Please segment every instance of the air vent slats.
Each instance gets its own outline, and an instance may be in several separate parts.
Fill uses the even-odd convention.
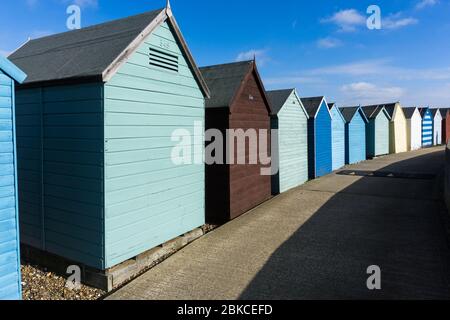
[[[167,53],[163,51],[152,48],[150,48],[149,53],[149,64],[153,66],[173,71],[178,72],[178,56]]]

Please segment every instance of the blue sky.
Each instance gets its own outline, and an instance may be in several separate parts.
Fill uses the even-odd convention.
[[[172,8],[184,35],[199,66],[252,58],[255,53],[266,89],[289,88],[296,87],[301,96],[325,95],[329,101],[335,101],[342,105],[389,102],[399,100],[406,106],[425,105],[450,108],[450,0],[370,0],[318,0],[314,1],[296,0],[263,1],[251,0],[171,0]],[[166,6],[163,0],[3,0],[0,15],[0,54],[7,54],[31,37],[35,38],[55,33],[66,31],[66,7],[74,2],[82,7],[82,27]],[[382,30],[370,30],[366,27],[367,9],[370,4],[376,4],[381,8]]]

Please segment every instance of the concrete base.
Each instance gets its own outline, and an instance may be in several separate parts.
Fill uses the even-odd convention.
[[[195,240],[201,237],[207,232],[213,228],[211,225],[196,229],[156,247],[111,268],[106,270],[99,270],[38,249],[25,245],[21,244],[21,257],[23,262],[38,265],[67,278],[67,266],[76,265],[81,268],[81,282],[86,285],[94,287],[109,292],[130,281],[144,272],[155,266],[176,252]]]

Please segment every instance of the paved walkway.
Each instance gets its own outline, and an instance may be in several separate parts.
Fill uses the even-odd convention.
[[[450,298],[449,282],[450,268],[449,249],[442,223],[443,204],[440,199],[438,179],[411,176],[410,178],[374,177],[332,174],[306,184],[277,197],[198,240],[110,296],[109,299],[367,299]],[[444,153],[441,147],[384,157],[348,167],[353,170],[379,170],[406,173],[436,175],[442,171],[444,163]],[[367,275],[366,270],[369,265],[380,265],[382,274],[380,291],[369,291],[366,286]]]

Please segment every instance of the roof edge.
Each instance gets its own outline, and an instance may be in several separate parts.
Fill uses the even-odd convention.
[[[263,100],[264,100],[268,110],[267,110],[270,117],[272,115],[272,111],[273,109],[270,101],[267,96],[265,88],[257,68],[256,61],[254,60],[250,60],[248,61],[243,61],[245,62],[249,62],[249,67],[247,73],[242,80],[239,88],[235,93],[229,105],[230,105],[230,110],[234,105],[237,99],[238,99],[244,88],[244,86],[243,86],[247,81],[251,74],[254,72],[256,76],[257,83],[261,88]]]
[[[13,63],[8,59],[2,56],[0,56],[0,69],[13,79],[20,84],[24,82],[27,77],[27,75]]]
[[[161,12],[156,17],[123,51],[120,55],[116,57],[112,63],[102,72],[102,78],[103,82],[107,82],[111,80],[113,76],[117,73],[121,66],[127,62],[130,56],[136,52],[139,47],[152,32],[163,23],[167,20],[169,20],[182,47],[186,55],[192,70],[196,79],[197,80],[205,98],[210,98],[210,91],[197,66],[181,32],[175,19],[169,1],[165,9],[161,9]]]

